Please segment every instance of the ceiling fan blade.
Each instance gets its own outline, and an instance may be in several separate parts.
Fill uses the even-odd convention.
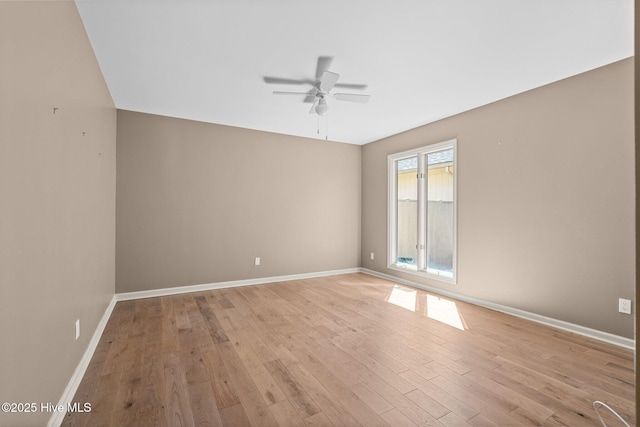
[[[309,96],[309,93],[305,92],[296,92],[278,91],[273,91],[273,94],[276,95],[300,95]]]
[[[311,95],[309,94],[304,100],[303,102],[306,103],[315,103],[317,101],[317,97],[315,95]]]
[[[336,93],[334,97],[338,100],[344,101],[361,103],[365,103],[369,102],[371,95],[356,94]]]
[[[263,79],[265,83],[274,84],[309,84],[313,85],[314,83],[313,81],[307,80],[293,79],[273,77],[265,76]]]
[[[309,112],[309,114],[315,114],[316,112],[315,110],[318,103],[318,99],[316,99],[316,100],[313,104]]]
[[[322,76],[320,83],[320,88],[324,91],[329,91],[333,88],[340,76],[339,74],[327,71],[325,71]]]
[[[358,90],[364,90],[369,86],[365,84],[357,84],[341,83],[337,83],[335,86],[336,88],[341,87],[339,88],[344,88]]]
[[[320,56],[318,59],[316,71],[316,80],[320,80],[324,72],[327,71],[330,67],[333,60],[333,57],[325,56]]]

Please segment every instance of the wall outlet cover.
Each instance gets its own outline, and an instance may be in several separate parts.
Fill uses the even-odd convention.
[[[627,299],[619,298],[619,312],[622,313],[627,314],[631,314],[631,300]]]

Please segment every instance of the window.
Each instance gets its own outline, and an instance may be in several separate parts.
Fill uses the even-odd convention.
[[[388,156],[389,197],[388,204],[389,209],[388,240],[389,268],[396,269],[455,283],[456,273],[456,176],[455,171],[456,141],[454,140]]]

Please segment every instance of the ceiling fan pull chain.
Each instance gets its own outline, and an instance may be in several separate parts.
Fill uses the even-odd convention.
[[[317,119],[317,134],[319,135],[320,120],[319,115],[316,115]]]
[[[327,142],[328,138],[328,127],[329,127],[328,123],[329,119],[328,120],[328,115],[324,117],[326,117],[326,119],[325,126],[326,124],[325,131],[325,139]]]

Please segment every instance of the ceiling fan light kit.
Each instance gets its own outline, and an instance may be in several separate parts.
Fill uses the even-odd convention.
[[[313,104],[315,105],[315,112],[319,115],[324,117],[327,113],[329,108],[325,98],[323,96],[318,99],[317,104]]]

